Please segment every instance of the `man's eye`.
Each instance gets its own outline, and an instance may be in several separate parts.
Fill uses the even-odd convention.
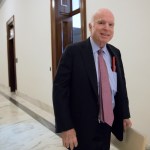
[[[98,24],[105,24],[105,22],[101,21],[97,21]]]
[[[113,27],[115,25],[113,24],[109,24],[110,27]]]

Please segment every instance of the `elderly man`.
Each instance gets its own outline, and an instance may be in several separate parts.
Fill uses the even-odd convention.
[[[56,132],[61,133],[62,140],[65,147],[71,150],[110,150],[110,141],[111,131],[119,140],[123,140],[123,130],[131,126],[129,107],[126,85],[123,66],[120,51],[115,47],[107,43],[112,39],[114,32],[114,16],[110,10],[104,8],[99,10],[93,15],[89,24],[89,28],[91,35],[88,39],[79,43],[73,44],[68,46],[63,54],[54,80],[53,89],[53,100],[56,124]]]

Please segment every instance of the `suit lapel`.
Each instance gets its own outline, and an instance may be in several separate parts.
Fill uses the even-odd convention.
[[[81,49],[81,53],[84,63],[86,69],[90,82],[95,94],[96,94],[97,98],[98,96],[98,91],[97,82],[97,78],[95,65],[92,49],[91,44],[89,39],[88,39],[84,42],[86,43],[82,45]]]
[[[92,49],[90,41],[90,39],[87,39],[83,45],[81,47],[81,55],[83,59],[85,66],[89,79],[90,82],[95,94],[96,94],[96,95],[98,99],[98,93],[97,78],[95,65]],[[111,56],[115,56],[116,60],[116,66],[117,76],[117,80],[120,80],[120,75],[121,75],[120,71],[119,62],[119,58],[118,58],[119,56],[117,54],[109,44],[107,44],[107,47],[109,52]]]
[[[107,48],[109,52],[112,57],[114,56],[116,59],[116,65],[117,79],[117,91],[121,90],[120,89],[120,83],[122,82],[121,77],[121,69],[119,64],[120,62],[119,56],[118,55],[115,51],[113,47],[112,47],[108,44],[107,43]]]
[[[116,62],[115,60],[116,66],[117,71],[116,69],[117,73],[119,68],[118,60],[119,62],[118,57],[118,56],[113,49],[109,44],[107,44],[107,48],[112,58],[114,55]]]

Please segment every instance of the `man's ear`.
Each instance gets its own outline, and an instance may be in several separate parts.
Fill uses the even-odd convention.
[[[89,29],[91,32],[92,25],[93,24],[89,23]]]

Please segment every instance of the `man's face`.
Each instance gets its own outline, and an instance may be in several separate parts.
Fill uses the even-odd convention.
[[[114,32],[114,19],[113,15],[109,12],[105,11],[106,12],[101,12],[97,13],[93,19],[93,22],[89,24],[90,32],[91,32],[91,36],[93,39],[101,48],[112,39]]]

